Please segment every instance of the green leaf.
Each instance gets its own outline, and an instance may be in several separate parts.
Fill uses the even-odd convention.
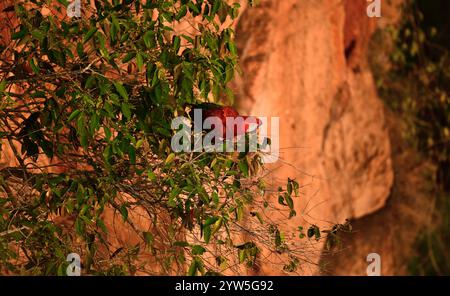
[[[182,18],[187,14],[187,7],[186,5],[182,5],[175,18],[178,21]]]
[[[241,263],[242,264],[245,260],[247,257],[247,253],[245,249],[241,249],[243,250],[239,250],[239,263]]]
[[[256,217],[261,224],[264,224],[264,221],[260,213],[258,212],[251,212],[251,215]]]
[[[299,185],[297,181],[293,180],[291,180],[291,182],[293,185],[295,195],[298,196],[299,194]]]
[[[27,28],[23,27],[22,27],[20,31],[13,33],[11,39],[12,37],[12,40],[20,39],[24,37],[28,34],[28,32]]]
[[[108,230],[106,226],[103,221],[104,220],[98,219],[97,218],[96,224],[99,228],[100,226],[100,228],[106,235],[108,232]]]
[[[219,0],[215,0],[213,4],[213,6],[211,10],[211,15],[212,17],[215,13],[216,14],[220,7],[222,3],[221,2],[223,1]]]
[[[214,235],[221,227],[223,222],[223,218],[221,216],[214,224],[213,229],[212,227],[211,235]]]
[[[210,240],[212,232],[211,231],[211,227],[209,224],[208,226],[204,226],[203,231],[203,235],[205,243],[208,244]]]
[[[80,143],[82,147],[86,150],[88,147],[88,137],[87,132],[85,128],[83,128],[82,130],[81,128],[80,135]]]
[[[180,44],[181,40],[179,36],[174,36],[173,45],[175,53],[179,53],[178,52],[180,48]]]
[[[240,170],[244,175],[244,176],[248,177],[249,175],[249,168],[248,163],[246,159],[243,159],[243,160],[239,162],[238,167],[239,165]]]
[[[145,46],[150,49],[154,47],[155,47],[156,43],[155,42],[155,32],[153,31],[148,31],[144,34],[143,38]]]
[[[141,53],[137,53],[136,58],[137,67],[139,71],[141,71],[143,67],[144,62],[143,57]]]
[[[192,2],[190,1],[188,4],[189,8],[196,13],[193,15],[197,15],[201,12],[200,11],[196,5]]]
[[[236,56],[237,54],[237,49],[235,43],[233,41],[229,41],[228,44],[228,48],[232,54]]]
[[[314,235],[316,240],[319,240],[321,236],[319,227],[315,225],[311,225],[313,226],[310,226],[307,232],[307,234],[308,238],[312,238]]]
[[[206,249],[203,247],[199,245],[194,245],[190,248],[192,248],[192,254],[195,255],[204,255],[202,254],[206,252]]]
[[[212,194],[212,199],[216,207],[219,205],[219,196],[217,192],[215,190]]]
[[[130,144],[128,152],[130,160],[130,162],[132,165],[136,164],[136,150],[134,146]]]
[[[314,229],[314,231],[315,239],[318,240],[320,239],[321,235],[319,227],[316,226]]]
[[[113,26],[111,28],[111,35],[114,40],[118,31],[120,31],[120,25],[115,15],[113,14],[111,15],[111,19]]]
[[[143,232],[144,239],[147,245],[152,245],[154,240],[154,237],[152,233],[148,232]]]
[[[59,0],[57,1],[66,7],[68,6],[68,1],[66,0]]]
[[[285,194],[285,198],[284,198],[286,202],[290,209],[293,209],[294,208],[294,204],[292,198],[287,194]]]
[[[112,154],[112,149],[110,145],[106,146],[103,152],[103,156],[106,162],[109,162],[109,160]]]
[[[92,114],[89,126],[89,130],[91,134],[94,134],[100,127],[100,118],[98,114],[97,113],[93,113],[95,114]]]
[[[96,80],[96,77],[93,75],[92,75],[88,77],[85,84],[85,88],[88,89],[92,88],[95,84]]]
[[[8,81],[4,80],[0,82],[0,92],[4,92],[5,88],[6,89],[7,82]]]
[[[83,39],[83,43],[85,43],[89,41],[97,31],[97,28],[93,27],[95,28],[91,28],[86,34]]]
[[[167,165],[171,163],[175,158],[175,154],[174,153],[170,153],[172,154],[169,154],[165,161],[166,166]]]
[[[133,59],[136,55],[136,53],[134,52],[130,52],[122,59],[122,63],[126,63]]]
[[[291,210],[289,214],[289,219],[296,216],[296,214],[297,214],[295,210]]]
[[[35,74],[39,74],[40,73],[40,69],[34,57],[30,60],[30,65],[32,69],[32,70]]]
[[[208,218],[207,218],[204,224],[204,226],[208,226],[213,224],[214,223],[219,220],[219,217],[210,217]]]
[[[275,244],[277,248],[281,246],[283,241],[283,239],[282,235],[279,230],[276,230],[275,235]]]
[[[243,206],[242,205],[238,205],[240,206],[237,206],[236,211],[237,217],[236,217],[238,221],[242,221],[244,214]]]
[[[154,172],[153,171],[149,171],[148,170],[147,175],[149,179],[149,180],[154,181],[156,180],[156,176]]]
[[[80,143],[84,149],[87,149],[88,145],[88,138],[87,131],[86,127],[85,116],[78,116],[77,123],[77,131],[80,137]]]
[[[130,104],[126,102],[123,102],[121,105],[121,109],[123,114],[127,120],[130,120],[131,118],[131,113]]]
[[[144,139],[139,139],[136,143],[136,149],[139,149],[144,143]]]
[[[197,273],[197,262],[194,257],[194,259],[192,261],[188,271],[188,276],[195,276]]]
[[[128,94],[126,90],[122,84],[118,82],[114,82],[114,85],[118,93],[126,100],[128,100]]]
[[[84,224],[82,220],[83,219],[77,218],[75,222],[75,229],[77,233],[77,234],[82,235],[84,234]]]
[[[188,247],[191,245],[188,242],[184,241],[177,241],[173,243],[173,246],[182,247]]]
[[[291,181],[292,180],[289,180],[287,186],[287,192],[290,196],[292,193],[293,187]]]
[[[54,150],[53,143],[49,141],[45,140],[41,140],[39,145],[42,149],[48,158],[52,158],[54,154]]]
[[[128,217],[128,211],[126,205],[125,206],[124,204],[120,206],[120,212],[122,217],[124,221],[127,221]]]
[[[281,205],[286,206],[286,203],[284,201],[284,197],[281,195],[279,195],[278,199],[278,203]]]
[[[44,40],[45,34],[43,32],[37,29],[31,32],[31,34],[33,37],[41,42],[42,42],[43,38]]]
[[[78,56],[81,58],[85,57],[85,55],[83,45],[81,42],[78,42],[76,48]]]
[[[77,118],[81,113],[81,110],[74,110],[68,118],[67,121],[70,122]]]
[[[186,35],[182,34],[184,35],[180,35],[185,39],[189,42],[189,43],[194,44],[194,41],[190,36]]]

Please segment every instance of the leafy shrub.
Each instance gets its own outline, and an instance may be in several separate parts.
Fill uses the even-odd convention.
[[[278,226],[263,218],[262,211],[270,205],[267,201],[258,207],[254,202],[257,195],[267,199],[265,184],[257,175],[262,166],[260,153],[173,153],[170,147],[173,131],[170,124],[174,116],[186,114],[185,105],[206,101],[232,101],[232,92],[226,85],[233,77],[237,63],[237,54],[231,24],[238,14],[239,4],[218,0],[159,0],[153,1],[123,0],[82,2],[82,18],[70,18],[66,16],[67,1],[20,0],[3,10],[13,21],[10,41],[2,42],[1,72],[0,139],[4,150],[9,148],[18,164],[2,168],[0,172],[0,266],[14,273],[33,274],[65,274],[67,253],[76,252],[83,258],[83,274],[133,274],[140,269],[139,256],[146,250],[159,266],[145,272],[155,274],[202,274],[222,272],[232,265],[234,258],[241,264],[253,266],[262,246],[289,254],[294,263],[287,269],[294,271],[299,261],[294,250],[290,250]],[[111,249],[104,214],[107,208],[113,208],[142,239],[134,247]],[[280,206],[272,211],[288,210],[290,218],[295,215],[293,198],[299,195],[299,184],[290,178],[286,186],[278,190]],[[247,229],[247,241],[242,241],[235,235],[242,233],[244,216],[259,222],[258,230]],[[148,229],[140,229],[132,218],[135,209],[141,209],[152,226]],[[56,221],[55,217],[69,217],[73,223],[65,227]],[[269,239],[261,239],[264,232]]]

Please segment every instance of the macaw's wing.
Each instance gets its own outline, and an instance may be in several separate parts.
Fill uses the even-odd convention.
[[[190,108],[189,115],[191,119],[194,119],[194,110],[197,109],[201,110],[203,119],[204,121],[205,116],[205,112],[215,110],[219,110],[223,107],[219,105],[212,103],[208,103],[204,102],[204,103],[189,105],[188,105]]]
[[[235,123],[233,121],[239,118],[239,114],[233,107],[225,106],[218,109],[205,110],[204,114],[205,118],[211,117],[215,117],[219,119],[222,124],[221,128],[222,138],[226,138],[231,139],[238,135],[238,131],[243,129],[238,126],[242,123],[233,124]],[[227,118],[231,119],[231,121],[227,123]]]
[[[225,125],[225,121],[226,117],[230,117],[234,118],[240,115],[239,114],[234,108],[233,108],[229,106],[222,106],[217,104],[211,103],[202,103],[200,104],[192,105],[189,114],[192,120],[193,118],[195,109],[199,109],[203,112],[202,113],[203,120],[207,118],[208,117],[212,117],[212,116],[220,118],[223,122]]]

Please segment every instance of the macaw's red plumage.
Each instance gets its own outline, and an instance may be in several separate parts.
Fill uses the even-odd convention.
[[[216,127],[215,124],[213,128],[217,128],[222,129],[220,133],[224,139],[231,139],[237,136],[239,136],[252,131],[252,127],[256,128],[260,126],[262,123],[260,119],[256,117],[250,116],[241,116],[233,107],[227,106],[222,106],[217,104],[211,103],[203,103],[195,105],[191,105],[191,111],[189,112],[191,119],[195,121],[195,114],[194,110],[197,109],[201,110],[202,118],[203,123],[207,118],[211,117],[215,117],[219,119],[221,123],[221,126]]]

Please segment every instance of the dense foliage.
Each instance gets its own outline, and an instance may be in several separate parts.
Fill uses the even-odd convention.
[[[266,199],[268,195],[263,181],[257,175],[262,167],[260,153],[173,153],[169,145],[174,131],[170,127],[173,117],[186,114],[185,105],[204,101],[231,102],[233,97],[227,84],[233,77],[237,63],[237,54],[231,24],[238,14],[239,4],[218,0],[115,0],[82,1],[82,16],[69,19],[66,14],[67,1],[19,0],[2,10],[10,17],[11,41],[5,35],[1,46],[0,107],[0,138],[3,150],[12,153],[14,161],[0,170],[0,267],[15,273],[30,274],[66,274],[66,255],[73,252],[81,255],[84,274],[133,274],[138,271],[151,274],[201,274],[221,272],[235,265],[253,266],[262,246],[274,251],[290,255],[284,270],[295,271],[303,253],[290,248],[282,231],[263,214],[264,209],[279,211],[286,209],[290,217],[296,216],[293,198],[299,195],[299,183],[289,178],[286,187],[274,190],[279,206],[272,206]],[[113,209],[142,240],[131,246],[117,246],[110,242],[112,235],[104,217],[106,209]],[[320,240],[320,229],[312,225],[307,236]],[[144,230],[137,222],[136,211],[149,223]],[[141,253],[150,254],[150,259],[139,260]],[[261,196],[263,202],[255,203],[256,196]],[[242,224],[249,219],[254,227]]]

